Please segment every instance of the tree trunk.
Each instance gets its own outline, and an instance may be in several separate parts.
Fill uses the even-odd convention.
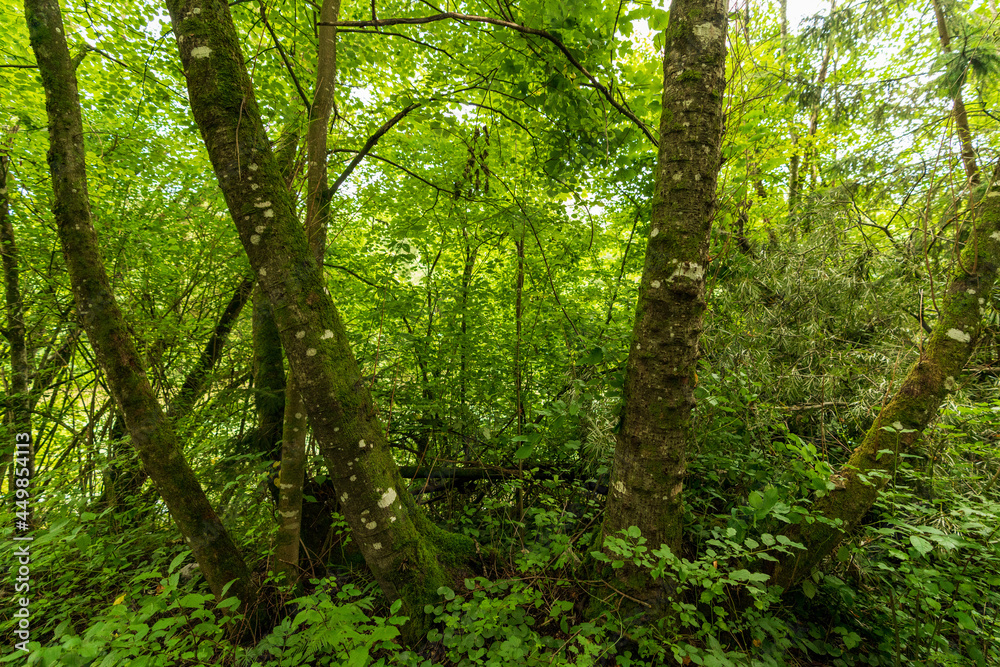
[[[112,293],[100,254],[97,236],[91,221],[87,188],[82,122],[75,75],[65,39],[63,25],[57,0],[25,0],[25,16],[46,95],[50,143],[48,158],[54,193],[54,215],[70,277],[78,314],[106,377],[110,389],[125,418],[132,441],[214,593],[220,597],[226,584],[233,582],[228,594],[237,596],[245,607],[255,608],[255,592],[250,580],[250,573],[184,457],[175,434],[155,396],[144,371],[139,354]]]
[[[641,282],[624,389],[624,407],[603,531],[604,538],[636,525],[654,549],[663,543],[679,553],[683,520],[682,493],[686,451],[691,434],[690,414],[694,404],[695,367],[705,302],[705,277],[710,229],[716,209],[716,181],[720,167],[727,24],[727,0],[674,0],[671,6],[664,61],[664,85],[659,150],[649,239]],[[641,590],[645,583],[634,578],[625,566],[628,588],[658,604],[663,599],[658,593]]]
[[[961,147],[961,155],[968,182],[972,188],[980,183],[980,173],[976,162],[974,149],[972,145],[972,137],[966,110],[960,90],[953,99],[953,116],[955,120]],[[935,13],[936,23],[943,52],[947,54],[951,52],[950,41],[950,36],[940,0],[933,0],[933,8]]]
[[[462,452],[462,460],[468,462],[473,460],[470,445],[471,438],[469,432],[469,427],[472,420],[472,412],[469,408],[467,400],[469,347],[468,340],[469,295],[471,290],[473,272],[478,251],[478,246],[473,248],[470,244],[467,229],[463,226],[464,251],[465,255],[461,286],[460,319],[460,345],[459,349],[460,361],[459,376],[460,420],[460,432]]]
[[[27,347],[23,300],[20,289],[18,255],[13,227],[9,213],[9,187],[8,182],[9,160],[6,155],[0,154],[0,255],[2,259],[7,317],[7,329],[5,333],[10,348],[11,362],[11,383],[5,404],[11,434],[3,444],[3,459],[0,463],[0,484],[13,457],[16,442],[24,442],[23,434],[32,434],[31,405],[29,386],[31,373]],[[27,450],[18,447],[18,458],[26,458],[29,479],[34,479],[34,438],[29,438]],[[8,487],[13,492],[14,487],[12,482]]]
[[[182,419],[188,416],[209,385],[208,380],[212,370],[221,357],[227,339],[252,291],[254,280],[249,276],[241,281],[220,317],[199,358],[185,378],[178,392],[167,405],[166,416],[176,428]],[[148,477],[138,461],[135,450],[123,441],[127,431],[120,417],[115,417],[112,427],[109,447],[111,452],[111,461],[104,475],[104,488],[96,503],[98,507],[116,507],[118,512],[131,506],[127,499],[136,497]]]
[[[318,26],[317,71],[315,92],[310,111],[307,132],[307,204],[306,231],[311,249],[319,266],[322,268],[329,209],[329,200],[327,170],[327,137],[331,111],[333,107],[336,70],[336,28],[326,25]],[[282,443],[282,458],[279,485],[279,529],[276,542],[276,568],[288,582],[298,579],[299,544],[302,519],[303,488],[305,479],[307,426],[304,418],[305,406],[293,380],[287,392]],[[339,14],[340,0],[324,0],[319,17],[321,23],[336,23]]]
[[[939,320],[922,351],[890,403],[883,408],[863,441],[840,472],[831,478],[836,488],[815,503],[813,511],[833,522],[840,522],[840,528],[825,522],[792,525],[785,535],[806,546],[774,565],[772,583],[787,589],[799,581],[837,548],[845,533],[854,529],[873,504],[897,465],[900,456],[913,453],[924,429],[936,414],[945,396],[956,388],[956,381],[969,358],[979,336],[983,309],[995,280],[1000,256],[1000,192],[995,190],[1000,174],[999,164],[991,188],[975,208],[975,227],[972,237],[953,269],[951,279],[944,296]]]
[[[396,467],[374,404],[351,351],[343,322],[325,289],[320,270],[296,216],[269,144],[227,4],[218,0],[168,0],[168,6],[188,86],[189,100],[217,177],[250,262],[270,302],[296,385],[301,392],[315,437],[328,464],[343,512],[362,554],[387,597],[403,600],[403,612],[412,618],[407,633],[414,639],[426,628],[424,605],[436,599],[436,589],[448,581],[438,554],[460,560],[474,549],[471,541],[452,535],[443,536],[418,510]],[[448,549],[442,552],[433,540],[448,540]]]

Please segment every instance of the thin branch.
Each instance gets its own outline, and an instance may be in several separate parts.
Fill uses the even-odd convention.
[[[423,105],[420,103],[413,103],[398,113],[381,126],[367,141],[364,146],[352,160],[344,171],[328,190],[327,197],[332,198],[343,183],[350,175],[357,166],[387,132],[413,110]]]
[[[280,43],[269,21],[267,20],[265,3],[261,3],[260,8],[260,16],[274,43],[280,55],[307,110],[311,108],[311,103],[307,95],[301,85],[283,48]]]
[[[635,123],[655,146],[658,142],[647,125],[625,106],[618,102],[610,91],[575,58],[566,46],[558,37],[546,31],[521,25],[513,22],[490,17],[469,15],[452,12],[446,12],[424,17],[409,17],[382,19],[371,21],[345,21],[327,24],[321,22],[316,25],[332,25],[336,27],[356,28],[381,27],[399,25],[420,25],[445,20],[453,20],[475,22],[508,28],[520,33],[540,37],[550,42],[560,50],[573,67],[583,74],[594,88],[598,90],[615,109]]]
[[[345,272],[366,284],[377,289],[383,289],[383,287],[363,277],[344,266],[324,263],[325,267],[339,270]]]
[[[369,157],[380,160],[389,164],[406,173],[412,177],[435,189],[440,192],[444,192],[448,194],[454,194],[451,190],[442,187],[429,181],[403,166],[389,159],[374,153],[369,153]],[[358,153],[358,151],[351,149],[333,149],[331,153]]]
[[[361,34],[380,35],[398,37],[416,44],[442,53],[450,59],[455,61],[455,58],[445,49],[435,46],[401,33],[394,32],[354,29],[338,29],[338,33],[350,33]]]

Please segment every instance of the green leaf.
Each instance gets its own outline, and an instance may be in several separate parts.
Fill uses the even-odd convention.
[[[186,550],[174,557],[168,567],[168,574],[172,574],[184,559],[191,553],[190,550]]]
[[[817,589],[813,582],[809,580],[805,580],[802,584],[802,588],[803,592],[807,598],[812,599],[816,596]]]
[[[931,551],[932,551],[933,547],[927,540],[919,536],[913,535],[910,538],[910,542],[921,555],[925,555]]]
[[[969,614],[963,611],[956,611],[951,614],[955,617],[960,627],[966,630],[975,631],[977,628],[975,621]]]
[[[600,363],[603,361],[605,354],[604,348],[600,347],[594,347],[580,363],[583,365],[595,365]]]

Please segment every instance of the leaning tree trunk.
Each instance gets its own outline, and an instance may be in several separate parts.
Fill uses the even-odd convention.
[[[709,234],[716,207],[716,181],[720,167],[727,28],[727,0],[674,0],[671,6],[664,61],[664,85],[658,159],[649,238],[638,301],[624,389],[624,408],[603,529],[605,539],[621,530],[637,525],[653,548],[664,543],[677,553],[680,547],[683,519],[682,493],[687,445],[691,437],[690,415],[694,404],[695,367],[705,305],[705,279]],[[624,572],[634,592],[661,602],[659,594],[641,590],[646,584],[625,568]]]
[[[787,589],[809,574],[822,560],[836,549],[846,533],[855,528],[874,503],[902,456],[913,453],[924,429],[936,414],[945,396],[956,388],[956,381],[969,358],[979,336],[983,309],[995,280],[1000,259],[1000,192],[995,189],[1000,179],[1000,167],[998,163],[990,189],[975,207],[975,230],[956,264],[944,297],[939,320],[922,351],[890,403],[882,409],[863,441],[840,472],[831,478],[836,487],[814,505],[813,511],[830,521],[793,525],[785,535],[806,547],[787,556],[773,568],[772,583]]]
[[[972,186],[978,185],[980,181],[980,174],[976,159],[976,155],[972,143],[972,137],[967,112],[960,89],[953,98],[953,116],[955,120],[961,147],[961,156],[966,173],[968,183]],[[940,0],[933,0],[932,3],[942,50],[945,54],[951,53],[950,36],[942,5]]]
[[[196,559],[213,592],[219,597],[230,581],[229,594],[237,596],[246,607],[255,607],[255,593],[250,580],[250,573],[184,457],[176,435],[153,393],[131,334],[112,293],[101,258],[96,232],[92,224],[87,189],[82,121],[75,74],[66,43],[63,24],[57,0],[25,0],[25,13],[32,47],[37,60],[45,92],[49,126],[48,158],[54,193],[54,214],[72,285],[78,315],[105,374],[111,393],[123,412],[130,435],[142,461]]]
[[[361,376],[342,319],[326,291],[318,265],[298,221],[269,144],[227,3],[217,0],[167,0],[186,78],[192,111],[204,139],[211,162],[249,260],[271,304],[294,380],[303,398],[313,433],[327,461],[343,512],[367,564],[389,599],[402,599],[404,612],[412,618],[406,632],[415,639],[427,625],[423,606],[436,598],[436,590],[448,580],[438,556],[461,558],[472,550],[472,541],[448,535],[450,553],[440,550],[433,541],[439,534],[425,516],[420,513],[395,464],[371,396]]]
[[[0,154],[0,255],[2,259],[7,319],[6,337],[10,347],[11,365],[10,388],[6,404],[11,434],[2,445],[3,458],[0,462],[0,484],[15,453],[15,443],[25,443],[22,434],[29,434],[26,452],[18,452],[20,458],[26,458],[29,478],[34,479],[34,456],[31,414],[31,398],[29,394],[30,366],[27,347],[23,300],[20,289],[18,256],[13,227],[9,214],[8,176],[9,164],[8,156]],[[14,490],[13,475],[8,489]]]

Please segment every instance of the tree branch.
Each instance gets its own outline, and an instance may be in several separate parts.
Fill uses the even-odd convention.
[[[405,117],[408,113],[423,105],[420,103],[414,103],[405,108],[385,123],[369,138],[364,146],[351,161],[346,168],[329,189],[327,195],[328,199],[333,197],[343,183],[350,175],[357,166],[364,158],[375,146],[384,134],[388,132],[391,128]]]
[[[654,146],[659,144],[649,127],[630,110],[615,99],[613,94],[573,56],[566,45],[555,35],[546,31],[503,20],[490,17],[463,14],[452,12],[445,12],[439,14],[423,17],[412,17],[381,19],[370,21],[342,21],[330,24],[321,22],[316,25],[332,25],[336,27],[355,28],[380,27],[399,25],[420,25],[445,20],[453,20],[475,22],[508,28],[520,33],[540,37],[550,42],[560,50],[573,67],[583,74],[588,80],[618,112],[627,117],[640,128]]]

